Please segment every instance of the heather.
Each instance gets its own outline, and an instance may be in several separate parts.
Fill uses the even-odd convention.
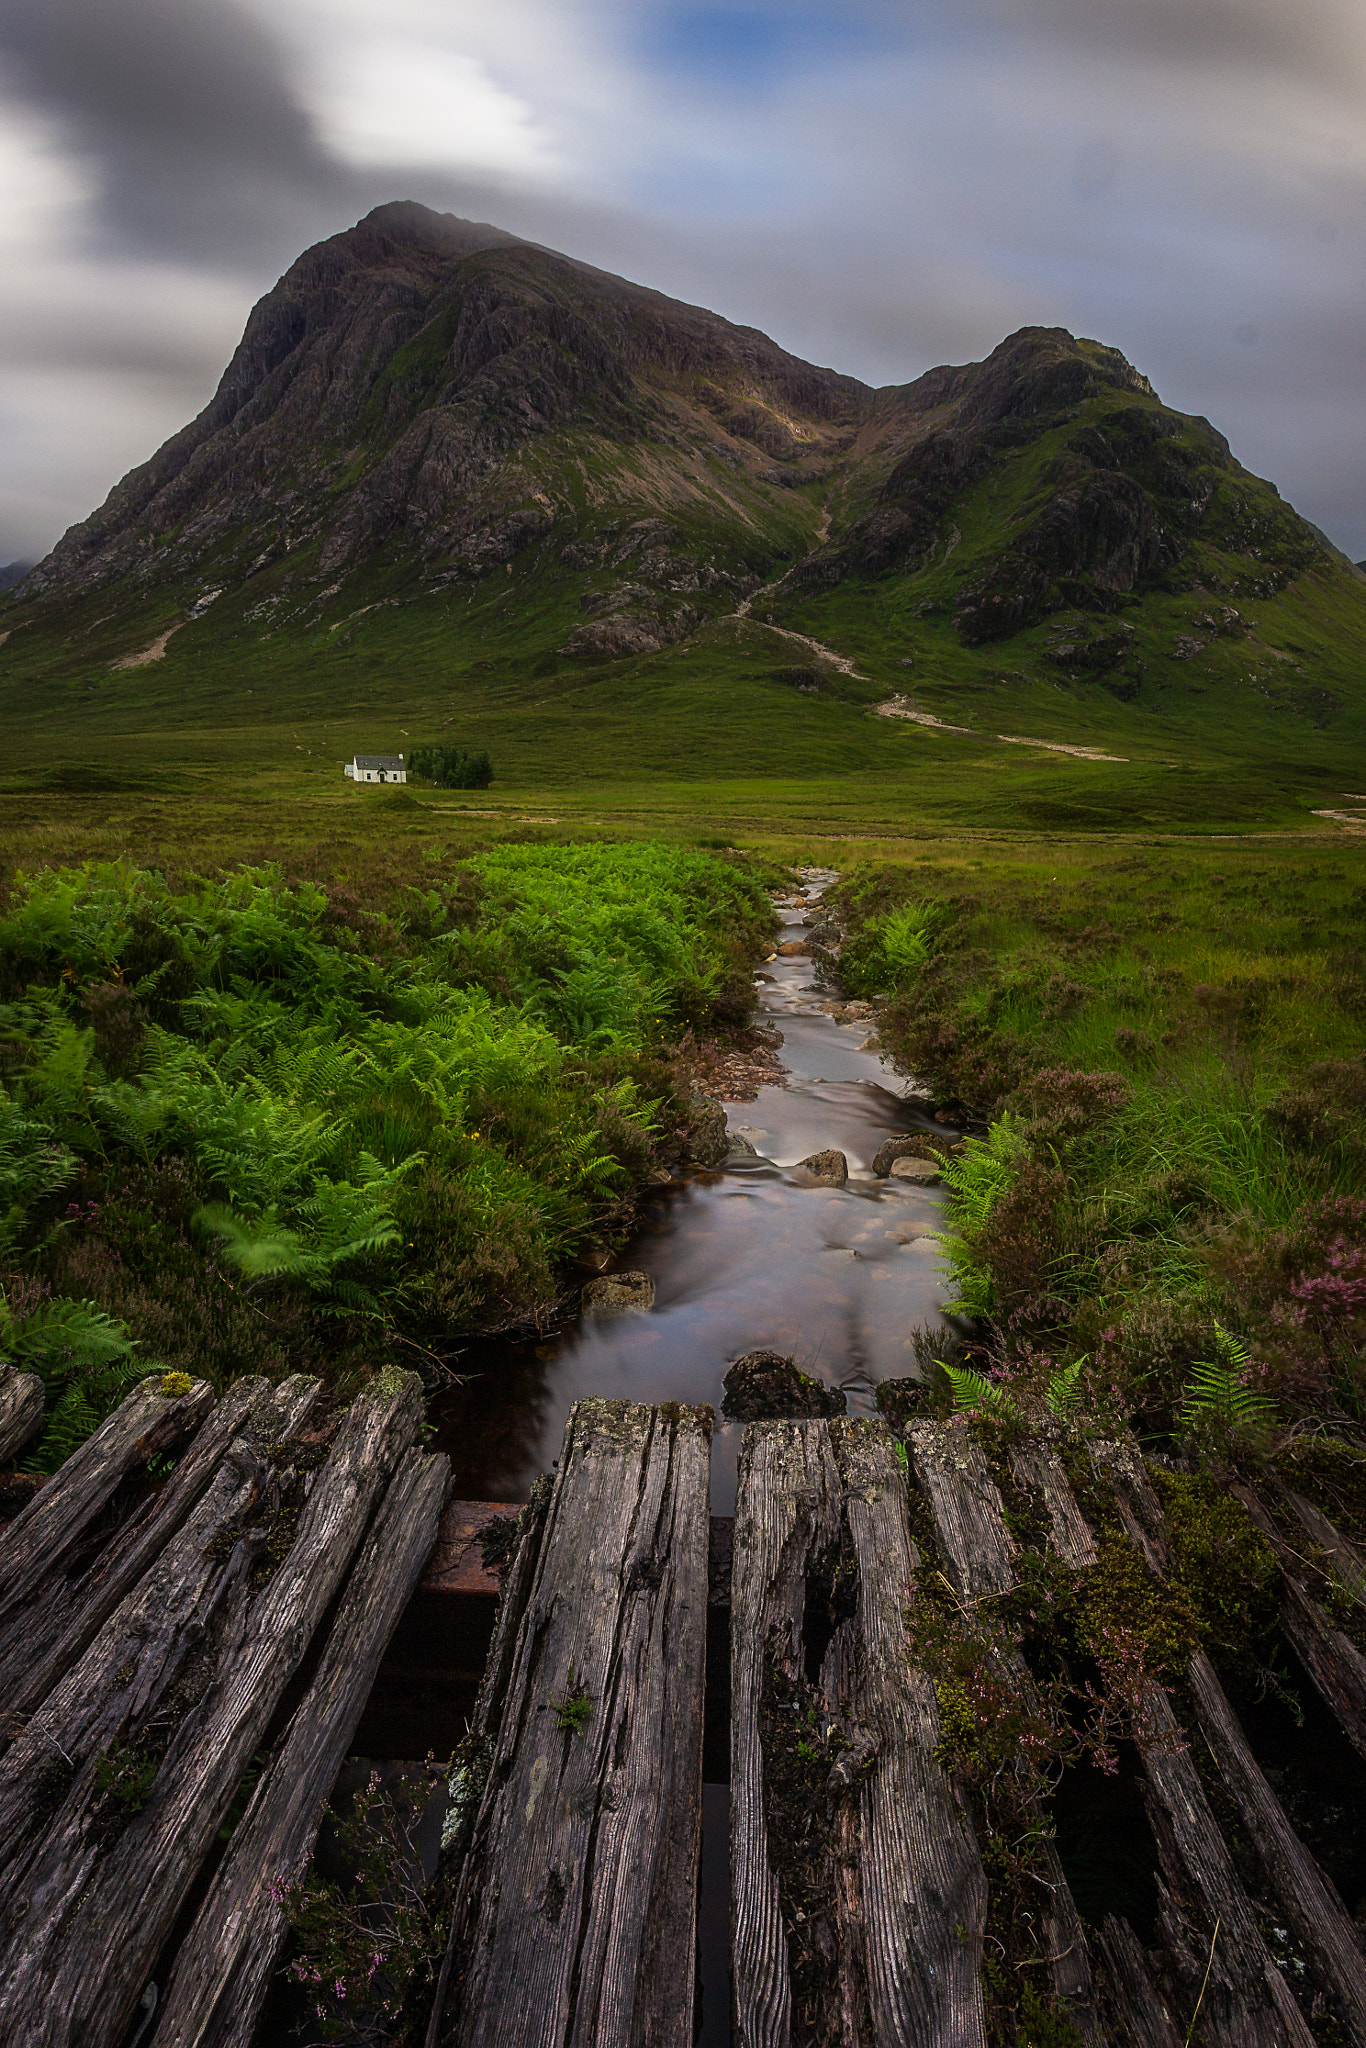
[[[1083,854],[1076,848],[1008,853],[997,863],[868,863],[850,871],[834,901],[856,982],[879,999],[879,1031],[903,1071],[921,1077],[968,1130],[963,1152],[946,1162],[948,1300],[971,1324],[982,1364],[1006,1388],[1046,1386],[1050,1374],[1080,1361],[1092,1404],[1158,1438],[1209,1443],[1238,1418],[1245,1449],[1321,1423],[1359,1423],[1366,1408],[1366,902],[1351,859],[1271,864],[1261,848],[1182,848]]]
[[[317,1371],[343,1393],[396,1353],[440,1384],[472,1334],[541,1317],[560,1293],[563,1262],[588,1238],[611,1240],[687,1118],[665,1055],[683,1033],[743,1020],[750,993],[745,964],[772,917],[763,891],[734,859],[645,845],[501,846],[448,869],[438,886],[396,882],[385,897],[293,879],[273,864],[178,880],[123,862],[41,872],[16,886],[0,925],[0,1296],[6,1354],[43,1372],[52,1414],[34,1459],[45,1466],[73,1447],[139,1368],[189,1369],[222,1384],[241,1372]]]

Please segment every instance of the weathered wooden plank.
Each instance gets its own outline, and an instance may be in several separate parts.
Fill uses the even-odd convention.
[[[1323,1554],[1325,1569],[1358,1605],[1366,1606],[1366,1560],[1359,1546],[1343,1535],[1316,1505],[1287,1485],[1282,1485],[1278,1490],[1313,1542]]]
[[[451,1920],[424,2047],[435,2048],[454,2033],[460,2005],[452,1999],[465,1942],[470,1932],[481,1874],[469,1852],[484,1795],[516,1657],[522,1622],[535,1580],[549,1500],[533,1498],[519,1514],[517,1540],[504,1573],[497,1620],[467,1738],[447,1784],[450,1801],[443,1829],[441,1851],[435,1883],[446,1887],[452,1900]],[[548,1480],[537,1484],[550,1492]]]
[[[792,1676],[805,1670],[804,1626],[809,1578],[827,1574],[840,1545],[839,1480],[827,1429],[817,1422],[786,1422],[745,1428],[740,1454],[732,1568],[731,1833],[732,2027],[736,2048],[787,2048],[792,2028],[789,1954],[774,1850],[770,1847],[761,1730],[768,1665]]]
[[[37,1375],[23,1373],[0,1361],[0,1467],[4,1467],[41,1425],[44,1403],[43,1383]]]
[[[1282,1568],[1284,1599],[1280,1619],[1281,1628],[1311,1680],[1356,1750],[1366,1758],[1366,1660],[1351,1640],[1331,1620],[1326,1610],[1309,1592],[1304,1578],[1310,1562],[1285,1540],[1279,1528],[1251,1488],[1236,1482],[1232,1489],[1258,1529],[1272,1547]]]
[[[314,1681],[294,1715],[274,1761],[259,1783],[174,1965],[153,2038],[153,2048],[237,2048],[250,2041],[288,1927],[274,1887],[298,1880],[313,1844],[328,1796],[361,1715],[388,1640],[431,1551],[450,1480],[449,1460],[412,1451],[402,1459],[357,1558]]]
[[[1049,1519],[1053,1549],[1062,1565],[1075,1569],[1093,1566],[1098,1561],[1093,1534],[1078,1506],[1054,1447],[1033,1437],[1013,1447],[1010,1453],[1011,1470],[1019,1484],[1038,1493]]]
[[[1165,1690],[1147,1685],[1136,1740],[1143,1761],[1145,1800],[1165,1881],[1162,1916],[1164,1943],[1193,2006],[1201,1996],[1200,2027],[1207,2037],[1237,2048],[1308,2047],[1312,2037],[1281,1972],[1267,1950],[1253,1907],[1239,1877]],[[1171,1565],[1172,1545],[1160,1505],[1136,1445],[1126,1439],[1092,1447],[1098,1469],[1107,1476],[1122,1523],[1155,1572],[1163,1576]],[[1190,1673],[1201,1728],[1222,1771],[1225,1730],[1237,1726],[1208,1661],[1197,1656]],[[1267,1808],[1276,1804],[1238,1730],[1240,1762],[1221,1772],[1247,1824],[1255,1810],[1268,1827]],[[1255,1787],[1253,1775],[1261,1782],[1255,1805],[1242,1806]]]
[[[236,1402],[239,1430],[222,1453],[210,1483],[185,1524],[25,1724],[11,1723],[12,1743],[0,1764],[0,1876],[11,1888],[22,1887],[24,1875],[44,1836],[75,1826],[98,1790],[81,1792],[74,1782],[81,1766],[130,1742],[127,1730],[154,1723],[179,1684],[186,1664],[192,1664],[221,1625],[220,1608],[241,1594],[242,1567],[224,1568],[238,1529],[258,1510],[274,1477],[262,1454],[279,1434],[280,1406],[267,1386],[264,1401],[249,1396],[245,1411]]]
[[[422,1397],[416,1375],[377,1382],[354,1401],[320,1470],[312,1472],[294,1530],[258,1526],[241,1534],[207,1591],[204,1626],[192,1657],[187,1630],[170,1648],[160,1636],[133,1646],[122,1681],[127,1707],[117,1746],[71,1757],[75,1772],[41,1840],[0,1897],[0,1944],[8,1966],[0,1987],[0,2040],[22,2039],[28,2048],[59,2048],[77,2038],[84,2048],[118,2048],[147,1977],[283,1691],[338,1587],[393,1469],[422,1422]],[[75,1713],[83,1672],[108,1664],[102,1656],[142,1588],[111,1619],[5,1759],[5,1772],[46,1720]],[[183,1557],[214,1494],[213,1487],[148,1578],[164,1573],[174,1553]],[[143,1653],[149,1653],[164,1738],[145,1713]],[[257,1588],[249,1580],[273,1533],[280,1556],[272,1576]],[[179,1654],[178,1689],[167,1694],[164,1682],[170,1653]],[[121,1801],[109,1782],[112,1771],[132,1795]],[[105,1720],[85,1731],[105,1735]]]
[[[1310,2048],[1312,2036],[1281,1973],[1269,1955],[1252,1908],[1212,1812],[1189,1748],[1184,1745],[1166,1693],[1152,1686],[1144,1703],[1145,1739],[1139,1743],[1145,1774],[1145,1798],[1166,1885],[1162,1918],[1163,1940],[1183,1982],[1193,2011],[1203,1983],[1199,2030],[1206,2039],[1235,2048]]]
[[[998,1490],[988,1468],[980,1445],[966,1423],[911,1423],[905,1438],[920,1486],[928,1499],[946,1572],[962,1600],[1006,1591],[1015,1584],[1015,1545],[1007,1527]]]
[[[793,2038],[838,2040],[851,2048],[918,2042],[977,2048],[984,2038],[981,1968],[987,1887],[969,1822],[934,1752],[941,1735],[933,1686],[907,1659],[905,1616],[915,1599],[915,1554],[906,1525],[904,1477],[894,1443],[881,1422],[760,1423],[747,1429],[741,1448],[732,1573],[732,1909],[733,2029],[738,2048],[784,2048]],[[782,1712],[798,1714],[797,1735],[827,1750],[831,1727],[840,1733],[830,1769],[822,1757],[800,1856],[817,1864],[814,1880],[784,1865],[784,1821],[775,1819],[777,1760],[766,1748]],[[830,1629],[832,1594],[840,1564],[842,1618]]]
[[[1355,2043],[1366,2044],[1366,1960],[1362,1954],[1359,1932],[1334,1887],[1294,1831],[1252,1753],[1242,1729],[1204,1652],[1195,1654],[1189,1673],[1202,1730],[1269,1882],[1303,1948],[1313,1960]]]
[[[1002,1498],[978,1443],[962,1425],[921,1422],[908,1427],[907,1438],[911,1461],[928,1503],[944,1571],[962,1600],[976,1603],[1014,1587],[1016,1549],[1006,1523]],[[1100,2042],[1087,1941],[1050,1832],[1039,1843],[1042,1902],[1040,1913],[1055,1995],[1063,2002],[1087,2042]],[[1032,1679],[1019,1650],[1001,1640],[996,1649],[1000,1667],[1029,1702],[1035,1697]],[[979,1606],[977,1620],[989,1633],[992,1626]]]
[[[1127,1920],[1110,1915],[1103,1922],[1097,1942],[1105,1973],[1105,1989],[1112,2022],[1111,2033],[1119,2048],[1181,2048],[1181,2042],[1134,1931]]]
[[[451,1500],[443,1514],[437,1541],[422,1577],[422,1590],[449,1594],[498,1597],[501,1591],[497,1575],[483,1563],[482,1540],[496,1524],[517,1520],[520,1510],[516,1504],[481,1501]]]
[[[437,2037],[465,2048],[503,2048],[510,2036],[553,2048],[691,2048],[693,2035],[696,1893],[699,1856],[711,1410],[586,1399],[571,1413],[469,1860],[477,1876],[462,1888],[465,1911]],[[579,1728],[562,1725],[576,1696],[586,1701]]]
[[[29,1715],[81,1655],[125,1596],[144,1576],[202,1498],[235,1437],[269,1404],[272,1435],[283,1438],[297,1430],[317,1397],[321,1382],[295,1376],[273,1391],[266,1380],[253,1378],[235,1382],[197,1432],[169,1480],[101,1547],[89,1567],[70,1576],[49,1573],[36,1594],[0,1628],[0,1706],[12,1716]],[[0,1723],[0,1752],[9,1741]]]
[[[46,1575],[58,1569],[125,1478],[156,1455],[178,1449],[194,1433],[214,1405],[214,1393],[207,1381],[195,1381],[187,1394],[171,1396],[162,1395],[159,1375],[140,1381],[122,1403],[66,1461],[55,1476],[0,1535],[0,1620],[35,1595]]]
[[[847,1879],[836,1887],[837,1937],[844,2004],[842,2041],[877,2048],[934,2043],[936,2048],[974,2048],[984,2040],[981,1971],[987,1888],[978,1847],[962,1804],[935,1753],[942,1737],[933,1683],[907,1659],[905,1615],[915,1600],[916,1551],[908,1533],[904,1470],[885,1424],[862,1419],[828,1424],[857,1586],[857,1612],[844,1624],[851,1641],[826,1655],[823,1687],[838,1666],[847,1675],[847,1716],[857,1736],[867,1731],[875,1748],[854,1800],[842,1802],[839,1860]]]

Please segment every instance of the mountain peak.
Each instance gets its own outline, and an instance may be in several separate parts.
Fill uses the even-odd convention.
[[[578,582],[579,621],[555,644],[572,657],[638,654],[686,636],[769,581],[782,601],[884,577],[917,583],[921,613],[940,608],[969,647],[1008,639],[1071,606],[1103,620],[1151,592],[1204,587],[1262,593],[1328,558],[1320,536],[1239,465],[1210,423],[1171,412],[1119,349],[1057,327],[1023,326],[978,363],[944,365],[883,391],[793,357],[764,335],[499,230],[397,199],[303,253],[255,308],[213,400],[29,574],[23,597],[62,603],[93,587],[231,590],[245,617],[273,579],[316,590],[319,609],[358,574],[397,578],[408,592],[478,583],[497,570]],[[1106,625],[1083,641],[1097,673],[1125,658],[1126,634]]]

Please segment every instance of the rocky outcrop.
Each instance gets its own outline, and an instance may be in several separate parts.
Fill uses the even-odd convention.
[[[830,1388],[797,1368],[793,1357],[759,1349],[736,1360],[724,1377],[723,1415],[739,1421],[817,1419],[843,1414],[847,1408],[844,1391]]]

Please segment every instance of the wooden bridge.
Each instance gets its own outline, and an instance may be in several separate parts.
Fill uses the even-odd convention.
[[[1082,1494],[1054,1445],[1032,1438],[992,1455],[961,1422],[849,1420],[755,1423],[744,1432],[734,1529],[708,1520],[711,1409],[588,1400],[576,1405],[547,1497],[516,1519],[481,1681],[452,1779],[440,1878],[453,1905],[427,2048],[692,2048],[700,2021],[697,1948],[703,1773],[730,1773],[730,2029],[738,2048],[986,2048],[1004,1938],[1002,1857],[954,1748],[954,1703],[922,1627],[929,1592],[966,1627],[993,1697],[1034,1713],[1038,1687],[1000,1608],[1039,1568],[1091,1571],[1105,1542],[1129,1544],[1159,1582],[1173,1567],[1172,1537],[1146,1467],[1130,1442],[1090,1445]],[[0,1535],[0,2047],[249,2048],[286,1946],[280,1888],[300,1872],[386,1656],[400,1655],[416,1598],[491,1600],[466,1506],[449,1511],[447,1462],[420,1450],[421,1389],[400,1374],[318,1423],[316,1383],[240,1381],[218,1402],[202,1382],[177,1395],[145,1382]],[[1013,1972],[1061,2039],[1174,2048],[1193,2039],[1245,2048],[1366,2040],[1366,1965],[1359,1928],[1291,1825],[1203,1651],[1194,1650],[1181,1683],[1183,1735],[1167,1692],[1141,1675],[1132,1728],[1156,1864],[1154,1925],[1082,1922],[1032,1781],[1020,1780],[1034,1851],[1010,1904]],[[1322,1604],[1324,1562],[1354,1613],[1366,1612],[1366,1562],[1308,1500],[1241,1494],[1281,1564],[1284,1636],[1349,1742],[1366,1757],[1366,1664],[1340,1600]],[[220,1838],[253,1758],[260,1771],[224,1850]],[[147,1461],[170,1454],[171,1476],[150,1485]]]

